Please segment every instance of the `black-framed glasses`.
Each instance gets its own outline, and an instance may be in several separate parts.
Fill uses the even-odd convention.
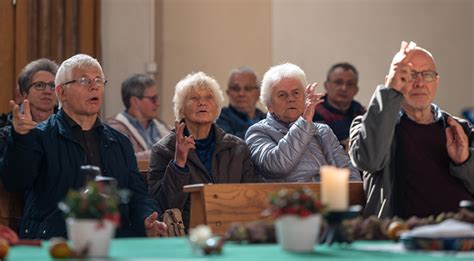
[[[237,92],[237,93],[241,91],[242,89],[246,92],[250,92],[259,88],[258,86],[247,85],[243,87],[241,87],[238,85],[230,85],[228,88],[229,90],[233,92]]]
[[[159,97],[158,95],[153,95],[155,96],[143,96],[139,98],[142,99],[144,98],[149,99],[152,103],[156,103],[157,102]]]
[[[54,91],[55,87],[55,83],[54,82],[50,82],[48,83],[41,81],[37,81],[39,82],[35,82],[29,85],[30,89],[32,87],[39,91],[43,91],[44,90],[48,87],[50,90]]]
[[[421,75],[424,81],[429,82],[435,80],[438,75],[438,73],[434,71],[423,71],[419,72],[411,70],[411,76],[414,81],[418,76],[419,75]]]
[[[90,87],[92,83],[97,86],[104,87],[108,81],[106,79],[99,77],[92,79],[83,76],[78,79],[65,82],[65,83],[62,84],[65,85],[78,82],[77,83],[81,86],[86,87]]]

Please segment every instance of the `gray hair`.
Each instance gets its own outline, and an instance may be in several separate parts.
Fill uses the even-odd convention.
[[[130,101],[131,97],[137,97],[141,99],[144,95],[145,89],[153,86],[157,83],[150,77],[146,75],[142,74],[135,74],[122,82],[121,90],[122,100],[127,110],[130,108]]]
[[[61,85],[67,81],[72,80],[73,72],[76,69],[87,69],[91,68],[95,69],[99,69],[101,73],[101,77],[105,77],[101,66],[99,62],[94,58],[86,54],[78,54],[73,56],[62,62],[58,70],[55,78],[55,82],[56,86]],[[58,101],[59,108],[62,108],[60,93],[58,88],[56,88],[56,94]]]
[[[18,77],[18,86],[20,94],[24,95],[29,93],[29,89],[31,88],[31,81],[33,77],[37,72],[42,71],[50,72],[52,75],[56,75],[58,69],[58,65],[53,61],[45,58],[42,58],[31,62],[24,67]]]
[[[278,82],[285,78],[292,78],[298,80],[304,88],[306,85],[306,77],[304,71],[298,66],[294,64],[290,63],[281,64],[271,67],[264,75],[262,81],[260,96],[260,102],[268,108],[271,102],[271,96],[273,88]]]
[[[258,85],[258,77],[254,69],[248,66],[240,66],[242,67],[235,68],[230,71],[228,79],[228,88],[232,81],[232,80],[235,75],[245,74],[249,74],[254,76]]]
[[[218,118],[222,107],[224,102],[224,97],[219,85],[217,81],[213,78],[207,75],[203,72],[198,72],[189,74],[182,79],[176,84],[174,97],[173,98],[175,119],[180,122],[183,118],[180,112],[184,105],[185,99],[190,90],[197,88],[208,88],[214,93],[214,97],[218,108],[218,114],[216,118]]]

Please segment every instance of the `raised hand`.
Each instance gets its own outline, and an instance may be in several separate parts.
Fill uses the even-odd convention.
[[[185,122],[179,123],[176,120],[175,124],[176,136],[175,157],[175,161],[178,166],[184,168],[186,163],[190,148],[191,149],[195,149],[195,141],[193,136],[192,135],[188,136],[184,136],[183,132],[184,134]]]
[[[37,122],[33,121],[30,109],[30,105],[28,100],[24,100],[23,105],[24,112],[22,113],[20,112],[19,107],[13,100],[10,100],[10,109],[11,107],[13,117],[12,124],[15,131],[16,132],[23,135],[28,133],[36,126]]]
[[[446,146],[447,148],[448,154],[453,162],[457,164],[460,164],[464,162],[468,159],[469,155],[468,142],[468,138],[463,129],[461,125],[451,117],[449,117],[448,122],[449,128],[446,128],[445,133],[446,131],[446,136],[447,142]]]
[[[401,45],[399,52],[395,54],[391,63],[389,72],[385,80],[385,86],[392,88],[404,94],[406,93],[407,85],[413,81],[411,74],[411,63],[408,62],[412,56],[414,48],[416,47],[416,43],[412,42],[408,43],[402,40]]]
[[[145,230],[147,237],[167,237],[168,233],[166,224],[157,220],[158,216],[158,212],[153,212],[151,215],[146,218],[144,222]]]
[[[324,101],[321,98],[326,94],[322,93],[316,93],[315,90],[318,84],[316,84],[318,83],[308,84],[305,90],[306,95],[305,96],[305,108],[303,114],[303,118],[308,121],[311,122],[315,113],[315,106]]]

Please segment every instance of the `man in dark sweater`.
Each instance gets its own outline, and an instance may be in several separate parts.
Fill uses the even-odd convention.
[[[257,108],[256,109],[256,104],[259,98],[260,90],[257,76],[254,70],[249,67],[240,67],[232,70],[229,77],[227,93],[230,103],[228,107],[222,108],[220,116],[216,122],[218,126],[222,128],[226,132],[244,139],[247,129],[252,125],[265,118],[266,114]]]
[[[351,126],[350,145],[350,155],[354,164],[364,171],[364,178],[367,200],[364,215],[375,215],[383,217],[399,216],[405,218],[412,216],[422,217],[458,210],[460,200],[474,200],[474,130],[468,122],[451,116],[432,103],[435,97],[440,78],[435,61],[431,53],[412,42],[402,42],[401,49],[394,57],[384,85],[377,87],[366,114],[355,118]]]
[[[323,98],[324,102],[319,104],[316,106],[313,121],[328,124],[331,128],[347,152],[348,147],[349,133],[351,123],[354,118],[365,113],[364,107],[358,102],[354,100],[354,96],[358,93],[359,88],[358,83],[359,75],[357,70],[351,63],[336,63],[328,71],[324,87],[327,93]]]

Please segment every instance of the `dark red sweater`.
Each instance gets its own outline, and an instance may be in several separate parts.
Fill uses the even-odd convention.
[[[441,121],[425,125],[419,124],[411,120],[404,114],[396,130],[396,134],[398,139],[396,155],[396,160],[397,177],[396,184],[397,188],[399,216],[407,218],[413,215],[423,217],[449,211],[457,211],[460,199],[474,200],[474,196],[469,193],[464,187],[461,181],[449,173],[449,165],[451,161],[446,148],[446,140],[445,131]]]

